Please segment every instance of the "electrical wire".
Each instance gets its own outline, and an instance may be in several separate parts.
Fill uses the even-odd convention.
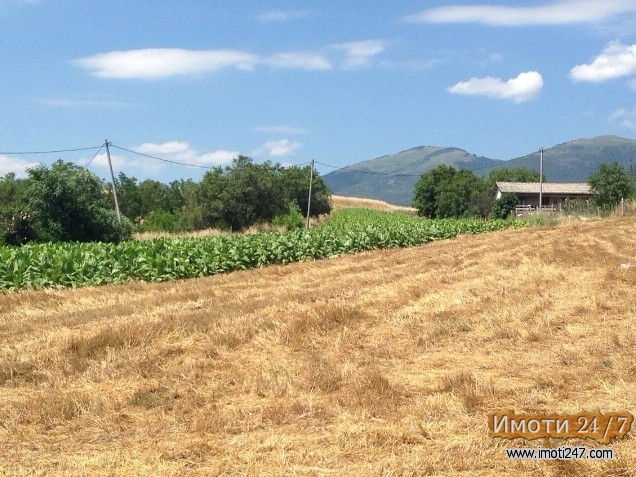
[[[164,162],[185,166],[189,167],[213,170],[215,169],[215,167],[199,165],[181,162],[167,159],[147,154],[142,153],[117,146],[111,143],[108,144],[112,147],[121,150],[134,154],[145,157]]]
[[[50,154],[68,152],[86,151],[89,150],[100,149],[103,145],[99,146],[89,147],[84,148],[68,149],[61,150],[39,151],[15,152],[0,152],[0,155],[25,155],[46,154]]]
[[[82,167],[87,168],[92,162],[99,154],[104,146],[105,145],[101,145],[93,157],[89,160],[87,164]]]
[[[167,159],[135,151],[128,149],[109,143],[110,146],[117,149],[125,151],[130,153],[160,161],[180,165],[190,167],[206,169],[213,170],[217,167],[206,166],[188,163]],[[300,164],[289,167],[298,167],[310,164],[310,162],[307,162]]]
[[[341,171],[362,173],[366,174],[383,176],[392,177],[421,177],[421,174],[392,173],[383,173],[371,171],[367,171],[355,169],[353,169],[348,166],[343,167],[339,167],[317,161],[314,163]]]

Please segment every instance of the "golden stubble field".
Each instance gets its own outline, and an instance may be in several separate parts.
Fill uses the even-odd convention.
[[[606,462],[507,461],[505,447],[578,445],[599,446],[593,441],[572,440],[508,441],[488,437],[486,415],[491,411],[508,408],[520,412],[636,411],[636,222],[630,218],[468,236],[409,249],[379,251],[182,282],[1,294],[0,303],[0,475],[225,476],[262,475],[343,476],[636,475],[636,429],[612,445],[619,458]]]

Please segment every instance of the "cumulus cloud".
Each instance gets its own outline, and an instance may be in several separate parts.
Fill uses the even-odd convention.
[[[632,45],[624,45],[619,40],[608,44],[600,55],[595,58],[592,62],[588,64],[578,65],[572,68],[570,72],[572,78],[576,81],[601,82],[612,79],[631,75],[636,73],[636,44]]]
[[[370,65],[373,58],[385,51],[387,47],[387,42],[383,40],[363,40],[333,45],[332,47],[345,53],[345,57],[343,63],[343,67],[347,69],[353,69]]]
[[[179,141],[171,141],[163,143],[144,143],[132,149],[136,152],[168,160],[196,166],[213,167],[230,163],[240,153],[233,151],[219,150],[202,153],[191,147],[187,142]],[[114,153],[111,149],[111,159],[114,170],[129,173],[155,174],[163,171],[170,164],[156,159],[123,152]],[[108,169],[108,161],[106,153],[100,153],[92,159],[84,159],[79,161],[80,165]]]
[[[188,50],[176,48],[172,49],[145,49],[109,52],[74,60],[75,64],[90,71],[97,77],[125,79],[131,78],[148,79],[156,79],[179,75],[199,74],[229,68],[234,68],[242,70],[253,70],[258,60],[256,56],[245,52],[233,50]]]
[[[453,5],[429,9],[404,17],[404,21],[419,23],[477,23],[493,26],[563,25],[571,24],[594,23],[609,20],[623,14],[636,11],[636,4],[631,0],[561,0],[559,1],[531,6],[508,6],[487,4],[477,5]]]
[[[25,177],[27,174],[27,170],[36,166],[40,164],[37,163],[29,162],[25,160],[9,156],[4,155],[0,155],[0,176],[3,176],[9,173],[15,173],[17,177]]]
[[[499,78],[492,77],[478,78],[474,77],[467,81],[460,82],[448,88],[448,91],[453,94],[457,94],[481,96],[498,99],[510,100],[516,103],[520,103],[526,101],[536,98],[540,93],[543,87],[543,78],[537,71],[531,71],[520,74],[515,78],[505,81]]]
[[[121,170],[127,171],[132,168],[138,169],[143,164],[139,161],[131,160],[125,157],[111,152],[111,162],[114,170],[122,171]],[[98,167],[104,169],[108,169],[109,166],[107,154],[105,152],[96,155],[92,160],[87,158],[78,161],[79,164],[85,167]]]
[[[610,115],[609,120],[611,122],[617,123],[623,127],[636,130],[636,107],[629,109],[624,109],[622,108],[615,111]]]
[[[303,143],[291,141],[287,139],[283,139],[279,140],[274,140],[268,141],[259,148],[253,152],[253,156],[259,156],[266,155],[272,157],[280,157],[294,154],[294,152],[302,146]]]
[[[135,148],[137,152],[162,158],[199,166],[217,166],[227,164],[240,155],[238,151],[222,150],[218,150],[202,153],[191,147],[189,143],[180,141],[172,141],[160,144],[150,143],[145,143]]]

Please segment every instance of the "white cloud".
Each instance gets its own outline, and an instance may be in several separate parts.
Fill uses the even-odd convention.
[[[137,152],[162,158],[199,166],[210,166],[210,167],[228,164],[235,158],[241,154],[237,151],[219,150],[202,153],[191,147],[187,142],[177,141],[172,141],[160,144],[150,143],[145,143],[135,148]]]
[[[230,69],[252,71],[261,66],[279,69],[295,69],[309,71],[320,71],[331,70],[340,61],[341,67],[347,69],[357,68],[370,65],[373,59],[387,48],[387,42],[382,40],[364,40],[354,42],[332,45],[320,51],[308,51],[280,52],[269,55],[258,55],[243,51],[233,50],[190,50],[174,48],[162,49],[144,49],[109,52],[73,60],[72,63],[88,71],[96,77],[112,79],[159,79],[182,75],[195,75]],[[54,99],[48,101],[49,105],[91,105],[90,100],[84,101],[80,98],[74,100]]]
[[[172,141],[160,144],[150,143],[144,143],[134,149],[137,151],[144,154],[155,155],[176,155],[190,152],[191,148],[188,143],[179,141]]]
[[[306,134],[307,130],[299,127],[287,126],[283,125],[277,126],[273,125],[271,126],[263,126],[254,128],[254,131],[268,133],[270,133],[296,135]]]
[[[302,143],[291,141],[287,139],[280,140],[275,140],[267,141],[264,145],[252,153],[256,156],[267,155],[273,157],[278,157],[290,155],[302,146]]]
[[[137,157],[131,158],[132,157],[114,153],[111,149],[110,157],[114,173],[117,177],[118,172],[123,172],[128,175],[136,174],[140,173],[146,175],[150,175],[162,172],[165,168],[165,164],[146,158]],[[76,163],[81,166],[93,171],[95,167],[106,171],[104,177],[108,175],[107,171],[109,167],[107,154],[103,152],[92,158],[83,158]]]
[[[307,52],[288,52],[286,53],[279,53],[264,59],[264,63],[275,68],[291,69],[314,70],[328,70],[332,68],[331,63],[327,57],[319,53]]]
[[[28,169],[35,167],[39,165],[38,163],[29,162],[25,160],[9,156],[4,155],[0,155],[0,176],[3,176],[11,172],[16,174],[16,177],[25,177]]]
[[[139,50],[115,51],[78,59],[73,61],[76,65],[91,71],[96,77],[126,79],[130,78],[149,79],[156,79],[179,75],[199,74],[229,68],[234,68],[242,70],[253,70],[258,60],[256,56],[245,52],[232,50],[196,50],[174,49],[141,49]]]
[[[611,122],[617,123],[623,127],[636,130],[636,107],[630,109],[624,109],[622,108],[615,111],[610,115],[609,120]]]
[[[138,161],[130,160],[120,155],[111,153],[111,162],[114,170],[127,172],[130,168],[138,169],[142,164]],[[89,159],[84,159],[77,162],[84,167],[90,167],[94,166],[106,169],[109,167],[107,154],[105,152],[97,155],[91,160]]]
[[[219,150],[202,153],[191,147],[187,142],[177,141],[172,141],[160,144],[150,143],[145,143],[132,149],[136,152],[168,160],[196,166],[213,167],[230,163],[240,153],[233,151]],[[111,149],[111,161],[116,174],[119,170],[127,174],[156,174],[162,172],[170,163],[151,158],[123,152],[115,154]],[[100,153],[91,160],[87,158],[79,161],[80,165],[91,168],[96,167],[108,170],[108,161],[106,153]]]
[[[306,17],[309,16],[309,12],[305,11],[295,10],[270,10],[258,16],[258,20],[263,23],[276,23],[285,22]]]
[[[448,88],[448,91],[453,94],[458,94],[479,96],[483,96],[491,98],[511,100],[516,103],[520,103],[529,100],[533,99],[539,95],[543,87],[543,77],[537,72],[531,71],[520,74],[515,78],[505,81],[499,78],[490,77],[482,78],[472,78],[468,81],[460,82]]]
[[[373,58],[385,51],[387,47],[387,42],[382,40],[362,40],[364,41],[359,41],[344,43],[333,45],[333,48],[344,52],[345,56],[343,63],[343,67],[347,69],[353,69],[370,65]]]
[[[636,44],[627,46],[622,44],[619,40],[608,44],[600,55],[598,56],[589,64],[578,65],[572,68],[570,72],[572,78],[576,81],[601,82],[612,79],[631,75],[636,73]]]
[[[602,22],[616,17],[622,14],[636,11],[636,3],[632,0],[561,0],[554,2],[532,6],[508,6],[487,4],[477,5],[454,5],[428,9],[404,18],[405,21],[419,23],[478,23],[493,26],[561,25]]]

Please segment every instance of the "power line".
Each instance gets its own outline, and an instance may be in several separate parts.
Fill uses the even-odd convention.
[[[152,155],[147,154],[124,148],[113,144],[109,142],[109,145],[114,148],[125,151],[130,153],[160,161],[180,165],[190,167],[212,170],[216,169],[216,167],[200,165],[172,160],[159,157]],[[288,167],[298,167],[311,164],[311,161],[299,164],[290,166]]]
[[[97,156],[98,156],[102,149],[104,145],[102,145],[97,151],[93,157],[88,162],[84,167],[84,168],[88,168],[88,167]]]
[[[383,176],[392,177],[421,177],[421,174],[392,173],[382,173],[378,172],[361,170],[353,169],[348,166],[343,167],[339,167],[317,161],[315,163],[341,171],[362,173],[367,174]]]
[[[69,152],[74,152],[91,150],[100,149],[103,145],[99,146],[89,147],[84,148],[68,149],[61,150],[39,151],[15,152],[0,152],[1,155],[26,155],[45,154],[49,154]]]
[[[142,153],[117,146],[111,143],[109,143],[111,147],[128,152],[134,154],[145,157],[164,162],[185,166],[204,169],[213,170],[216,168],[214,167],[206,166],[187,163],[171,160],[147,154]]]

